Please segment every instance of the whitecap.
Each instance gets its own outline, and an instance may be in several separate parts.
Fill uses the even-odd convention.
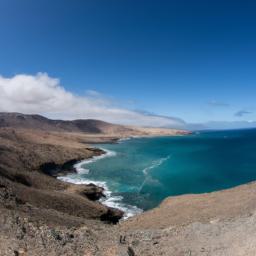
[[[170,158],[170,155],[166,156],[168,157],[161,158],[157,160],[152,161],[152,164],[149,166],[143,169],[142,172],[146,175],[147,175],[149,170],[153,169],[160,166],[160,165],[166,161]]]
[[[162,164],[169,159],[171,155],[167,155],[169,156],[162,158],[152,161],[152,164],[149,166],[143,169],[142,171],[145,176],[145,177],[141,185],[138,190],[138,194],[139,193],[143,190],[142,189],[146,183],[150,180],[153,181],[158,181],[156,180],[151,178],[151,177],[148,173],[150,170],[160,166]]]

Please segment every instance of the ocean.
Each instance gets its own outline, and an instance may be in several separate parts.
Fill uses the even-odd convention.
[[[184,136],[141,138],[133,138],[126,140],[122,140],[116,144],[95,145],[105,150],[107,154],[84,161],[76,165],[78,174],[71,174],[64,177],[59,178],[72,183],[85,184],[91,182],[104,187],[106,192],[106,198],[101,200],[104,204],[122,209],[126,212],[125,217],[129,217],[159,205],[165,197],[193,193],[204,193],[228,188],[256,180],[256,129],[250,129],[246,130],[194,132],[193,134]]]

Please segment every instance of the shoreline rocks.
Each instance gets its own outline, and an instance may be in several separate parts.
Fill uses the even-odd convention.
[[[74,164],[84,159],[104,153],[101,149],[88,148],[83,144],[73,144],[76,138],[69,135],[66,137],[62,135],[66,145],[55,144],[54,138],[60,134],[51,134],[52,141],[53,145],[35,142],[33,139],[35,134],[29,133],[30,137],[22,131],[16,130],[14,136],[13,130],[4,129],[0,130],[0,144],[5,145],[3,150],[0,149],[0,186],[7,182],[11,193],[16,201],[24,202],[22,210],[30,217],[31,213],[28,206],[34,207],[44,214],[33,215],[33,219],[42,221],[46,223],[53,222],[58,222],[57,216],[68,214],[67,222],[67,226],[70,220],[81,223],[88,220],[95,220],[104,221],[108,223],[116,223],[123,217],[123,212],[115,209],[110,208],[97,201],[104,196],[104,189],[93,184],[85,185],[78,185],[69,183],[56,179],[57,176],[75,172]],[[17,213],[19,207],[15,204],[11,209]],[[4,198],[8,204],[9,197]],[[45,132],[41,134],[42,139],[45,134]],[[66,225],[64,220],[63,225]]]
[[[82,196],[87,198],[92,201],[97,201],[102,198],[105,197],[104,190],[104,188],[95,185],[95,184],[89,183],[91,184],[78,184],[70,184],[70,185],[67,190],[68,191]]]

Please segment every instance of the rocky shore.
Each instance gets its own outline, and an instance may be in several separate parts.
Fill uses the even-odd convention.
[[[85,185],[76,185],[60,181],[55,177],[75,171],[74,164],[82,160],[103,154],[103,150],[92,148],[88,144],[99,143],[110,143],[115,142],[119,139],[128,136],[150,135],[151,131],[124,127],[93,120],[74,122],[52,121],[39,116],[28,116],[20,114],[7,114],[1,113],[0,134],[0,212],[1,216],[0,243],[0,255],[103,255],[107,255],[107,250],[112,250],[110,245],[115,243],[115,249],[119,242],[119,235],[116,225],[123,215],[123,211],[105,206],[98,201],[104,194],[104,189],[91,184]],[[175,134],[175,131],[164,129],[164,133]],[[129,249],[125,248],[125,256]],[[119,255],[112,253],[108,255]]]
[[[62,134],[62,144],[57,143],[61,136],[41,131],[23,130],[8,128],[0,128],[0,198],[1,225],[0,238],[0,255],[34,255],[37,251],[37,247],[41,247],[41,241],[36,241],[34,245],[28,242],[24,244],[24,239],[27,235],[29,239],[35,236],[34,231],[27,231],[31,228],[37,230],[44,227],[40,232],[51,232],[49,227],[58,228],[60,233],[65,229],[70,228],[75,228],[87,226],[93,227],[106,226],[117,223],[123,215],[122,211],[104,206],[97,201],[103,196],[103,189],[92,184],[86,185],[74,185],[60,181],[53,177],[58,175],[58,173],[65,173],[75,171],[73,166],[77,161],[97,155],[102,154],[102,150],[98,150],[90,148],[83,143],[78,142],[78,137],[70,135],[66,137]],[[12,241],[9,248],[5,248],[7,244],[2,242],[7,240]],[[30,252],[27,254],[18,251],[20,246],[25,250]],[[38,255],[51,255],[48,251]],[[57,248],[52,255],[59,255]],[[48,237],[50,235],[44,234],[40,236]],[[18,237],[15,233],[21,233]],[[32,245],[36,248],[30,249]],[[56,234],[57,240],[60,238]],[[8,234],[12,237],[7,238]]]
[[[54,131],[8,126],[5,121],[5,126],[0,129],[0,256],[39,256],[73,255],[94,256],[156,256],[160,255],[185,256],[230,256],[256,256],[256,183],[251,183],[227,190],[197,195],[188,195],[166,198],[159,207],[124,221],[117,222],[124,215],[121,211],[102,205],[97,201],[105,194],[103,189],[92,184],[86,185],[76,185],[63,182],[55,178],[60,174],[64,174],[75,171],[73,166],[77,161],[101,154],[101,150],[91,148],[88,143],[97,143],[112,142],[123,137],[124,133],[115,135],[106,133],[92,134],[77,132]]]

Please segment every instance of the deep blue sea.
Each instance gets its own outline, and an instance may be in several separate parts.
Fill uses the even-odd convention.
[[[121,208],[127,211],[127,217],[139,212],[140,209],[145,210],[155,207],[165,198],[169,196],[191,193],[203,193],[232,187],[241,184],[256,180],[256,129],[246,130],[220,131],[202,132],[195,132],[191,135],[170,137],[137,138],[121,141],[117,144],[110,144],[98,145],[96,146],[107,150],[107,155],[77,164],[78,173],[62,177],[64,180],[76,183],[83,183],[94,182],[106,188],[107,199],[103,200],[107,205]]]

